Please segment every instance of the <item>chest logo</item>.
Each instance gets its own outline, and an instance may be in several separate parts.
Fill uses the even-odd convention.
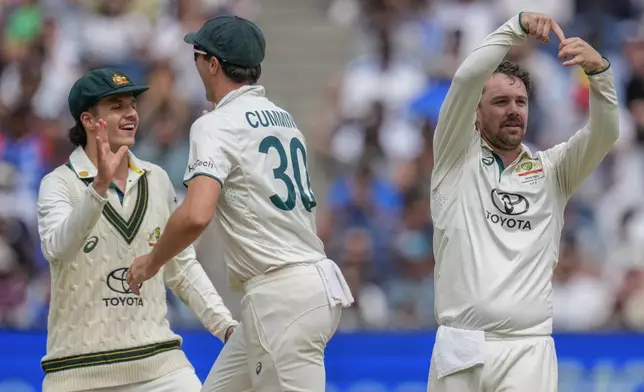
[[[110,272],[106,277],[106,285],[111,292],[111,296],[102,298],[106,308],[107,307],[140,307],[144,306],[143,300],[140,296],[134,296],[127,283],[127,276],[128,268],[119,268]],[[139,285],[140,288],[143,285]]]
[[[543,168],[540,161],[534,160],[524,162],[517,166],[516,171],[520,177],[524,177],[534,175],[543,172]]]
[[[89,237],[88,240],[83,248],[83,252],[87,254],[94,250],[98,243],[98,238],[95,236],[91,236],[93,237]]]
[[[497,209],[497,210],[506,215],[515,216],[525,214],[529,209],[529,202],[524,196],[519,194],[500,191],[497,189],[492,189],[491,196],[492,202]]]
[[[159,240],[161,236],[161,231],[160,227],[156,227],[153,232],[149,233],[148,238],[148,242],[149,246],[155,246],[155,245]]]
[[[482,159],[482,163],[487,166],[491,166],[494,162],[494,158],[492,157],[483,157]]]

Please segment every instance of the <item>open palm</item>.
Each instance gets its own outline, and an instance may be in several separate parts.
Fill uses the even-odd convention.
[[[125,157],[128,151],[128,146],[121,146],[116,153],[112,152],[110,146],[107,134],[107,123],[102,119],[98,121],[98,126],[96,139],[97,149],[97,159],[98,157],[97,168],[98,171],[96,181],[102,184],[109,184],[114,176],[117,169]]]

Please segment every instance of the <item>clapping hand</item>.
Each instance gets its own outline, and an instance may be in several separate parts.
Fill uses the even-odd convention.
[[[107,124],[105,120],[99,118],[97,125],[97,134],[96,138],[97,154],[97,175],[94,181],[94,188],[100,195],[104,196],[120,164],[126,156],[128,151],[128,146],[123,146],[115,153],[111,151],[107,131]]]

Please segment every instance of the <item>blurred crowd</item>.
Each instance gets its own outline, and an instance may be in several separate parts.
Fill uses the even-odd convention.
[[[333,181],[318,222],[330,255],[340,262],[357,296],[357,304],[342,317],[344,329],[400,329],[436,327],[433,305],[433,254],[428,181],[432,168],[432,136],[442,102],[458,65],[489,33],[518,12],[527,10],[545,13],[557,19],[568,37],[581,36],[612,61],[622,112],[620,140],[611,153],[571,200],[565,213],[565,224],[558,265],[553,278],[554,325],[558,331],[625,330],[644,330],[644,136],[644,35],[641,0],[542,0],[533,2],[514,0],[329,0],[326,14],[331,22],[355,30],[353,55],[341,74],[331,81],[326,98],[326,114],[315,133],[316,146]],[[555,38],[547,46],[532,40],[511,50],[507,57],[530,71],[533,85],[526,142],[533,152],[563,142],[586,123],[588,116],[588,80],[580,69],[567,69],[556,57],[558,43]]]
[[[499,25],[523,9],[547,13],[559,21],[567,36],[580,36],[592,44],[612,62],[622,110],[621,136],[613,151],[569,202],[558,266],[554,274],[554,317],[556,330],[644,330],[644,185],[644,23],[641,19],[644,3],[636,0],[324,0],[317,1],[328,22],[348,31],[352,38],[351,59],[329,83],[328,91],[311,91],[325,98],[313,130],[304,130],[319,170],[331,179],[318,208],[318,228],[328,253],[342,267],[356,298],[356,305],[344,313],[341,330],[385,330],[434,328],[436,323],[433,307],[433,253],[428,184],[432,167],[432,136],[441,104],[456,69],[465,56]],[[66,133],[73,122],[67,112],[67,95],[72,83],[87,69],[115,65],[137,82],[150,84],[152,93],[144,95],[138,104],[141,119],[135,155],[163,166],[179,192],[188,154],[188,129],[193,120],[209,107],[188,46],[181,37],[218,13],[234,13],[254,20],[271,3],[249,0],[5,0],[0,3],[0,328],[42,328],[46,325],[50,273],[39,249],[35,207],[40,178],[54,167],[65,162],[71,150]],[[546,45],[531,41],[510,51],[507,57],[531,71],[533,86],[526,143],[534,150],[548,148],[567,139],[588,120],[588,80],[580,70],[564,68],[556,57],[557,41]],[[173,314],[183,326],[199,326],[174,298]]]

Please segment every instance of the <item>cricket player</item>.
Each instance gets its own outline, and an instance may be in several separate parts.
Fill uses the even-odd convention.
[[[566,38],[557,23],[549,17],[532,13],[522,13],[509,20],[486,38],[484,42],[466,58],[456,73],[441,110],[434,138],[435,164],[431,180],[432,216],[435,225],[436,289],[435,307],[439,324],[431,364],[428,390],[432,392],[553,392],[557,390],[557,364],[552,333],[551,277],[557,262],[564,208],[569,198],[607,154],[618,137],[618,106],[610,63],[581,38]],[[523,43],[529,34],[546,43],[552,30],[560,40],[559,57],[565,67],[581,66],[590,79],[590,118],[588,124],[567,141],[545,151],[533,153],[522,144],[527,123],[530,89],[529,75],[511,63],[501,62],[511,46]]]
[[[256,391],[321,392],[325,390],[324,350],[339,324],[342,308],[350,306],[353,299],[345,280],[337,265],[326,257],[322,243],[316,234],[315,215],[316,200],[311,188],[307,165],[307,151],[305,141],[292,116],[266,98],[264,88],[257,84],[265,51],[265,41],[261,30],[251,22],[235,16],[220,16],[207,21],[198,32],[188,34],[184,40],[193,46],[196,68],[205,86],[207,99],[216,104],[215,109],[197,120],[191,127],[189,163],[185,174],[186,198],[173,214],[161,238],[151,253],[134,260],[127,280],[133,291],[139,292],[138,285],[155,274],[167,262],[198,238],[216,214],[215,225],[225,245],[222,249],[232,289],[243,291],[241,323],[219,356],[204,385],[203,391]],[[149,288],[144,283],[140,290],[142,297]]]
[[[202,268],[195,258],[195,250],[189,246],[166,264],[160,274],[146,283],[144,293],[137,297],[128,288],[126,281],[127,271],[132,258],[149,252],[158,240],[177,202],[172,185],[165,171],[158,166],[137,159],[127,148],[134,144],[139,118],[136,109],[136,97],[146,91],[149,87],[136,85],[123,73],[115,69],[99,69],[88,72],[75,83],[69,94],[69,109],[77,124],[70,131],[70,141],[77,146],[67,163],[55,169],[42,180],[38,204],[38,223],[43,253],[49,261],[52,282],[48,330],[47,352],[41,364],[45,372],[43,392],[96,391],[113,392],[197,392],[202,386],[181,348],[181,337],[171,331],[167,317],[166,285],[189,306],[208,330],[223,341],[231,334],[236,323]]]

